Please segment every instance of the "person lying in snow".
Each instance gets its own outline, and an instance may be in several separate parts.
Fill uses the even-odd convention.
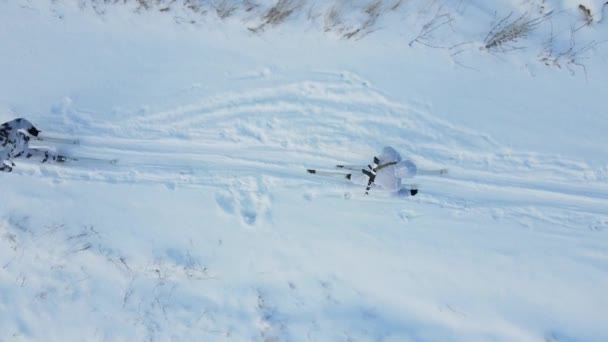
[[[407,178],[411,178],[415,176],[417,172],[417,167],[411,160],[403,160],[399,153],[393,147],[384,147],[380,155],[374,157],[373,162],[365,168],[362,169],[360,173],[353,173],[348,177],[354,184],[366,185],[366,195],[373,185],[380,189],[390,192],[394,192],[400,195],[404,195],[408,193],[413,196],[417,194],[417,189],[407,189],[402,187],[402,179]]]
[[[57,162],[64,162],[66,158],[47,150],[32,148],[29,147],[29,142],[32,136],[37,137],[40,131],[33,126],[28,120],[22,118],[18,118],[0,125],[0,171],[11,172],[15,164],[11,161],[15,158],[34,158],[39,160],[43,163],[52,161]]]
[[[409,195],[413,196],[417,194],[418,190],[414,188],[406,188],[402,186],[402,179],[414,177],[417,173],[417,167],[411,160],[403,160],[399,153],[393,147],[385,147],[379,156],[374,157],[373,163],[362,169],[360,173],[353,172],[345,177],[355,184],[366,185],[366,195],[372,186],[372,185],[386,191],[395,193],[400,196]]]
[[[398,152],[393,147],[385,147],[379,156],[375,156],[372,163],[366,166],[360,165],[335,165],[336,169],[346,170],[350,173],[343,173],[343,171],[329,171],[313,169],[307,169],[307,173],[322,176],[344,178],[357,185],[365,185],[366,189],[365,194],[367,195],[372,187],[376,188],[400,197],[409,196],[415,196],[418,192],[417,186],[412,184],[403,184],[402,179],[411,178],[419,174],[430,175],[443,175],[447,173],[448,169],[428,170],[420,170],[411,160],[403,160]]]

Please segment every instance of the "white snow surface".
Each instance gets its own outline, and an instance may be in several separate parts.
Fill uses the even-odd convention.
[[[52,145],[66,155],[119,159],[118,165],[89,161],[64,165],[41,165],[18,161],[13,173],[0,173],[0,341],[608,341],[608,125],[606,98],[608,91],[608,23],[601,20],[601,1],[512,1],[380,2],[386,7],[401,4],[373,23],[377,29],[352,39],[341,37],[350,21],[357,23],[366,2],[341,2],[344,19],[342,29],[323,29],[329,2],[312,1],[284,22],[256,33],[248,29],[259,25],[259,16],[241,9],[225,20],[184,9],[180,2],[159,1],[159,6],[144,11],[133,2],[0,0],[0,121],[25,116],[48,136],[80,138],[80,146]],[[306,175],[305,168],[331,169],[335,163],[366,164],[388,144],[425,169],[450,168],[447,177],[417,176],[420,194],[404,199],[362,195],[364,189],[335,180]],[[508,53],[482,49],[488,31],[510,12],[541,15],[556,13]],[[547,65],[541,60],[550,34],[554,36],[553,54],[592,45],[576,58]],[[445,12],[454,20],[438,28],[424,44],[412,42],[426,23]],[[583,2],[599,14],[588,24],[577,6]]]

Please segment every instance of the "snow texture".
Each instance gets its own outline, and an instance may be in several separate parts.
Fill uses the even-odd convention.
[[[294,11],[286,17],[266,15],[275,2],[263,2],[247,12],[244,1],[210,1],[219,11],[184,7],[181,2],[157,1],[147,10],[135,2],[0,0],[0,120],[26,117],[48,136],[80,139],[80,145],[38,143],[66,155],[120,159],[116,165],[90,160],[64,165],[45,165],[18,160],[12,173],[0,173],[0,341],[552,341],[608,341],[608,143],[605,96],[608,84],[605,6],[593,1],[380,1],[380,8],[369,2],[278,2]],[[341,180],[308,176],[306,168],[331,169],[334,164],[366,164],[384,146],[392,146],[422,169],[450,168],[448,176],[416,176],[420,194],[402,199],[361,195],[364,190]],[[507,15],[541,17],[552,11],[551,17],[512,45],[519,48],[506,52],[484,50],[483,39]],[[592,10],[594,21],[587,22],[579,6]],[[357,195],[360,200],[344,200],[345,192]]]

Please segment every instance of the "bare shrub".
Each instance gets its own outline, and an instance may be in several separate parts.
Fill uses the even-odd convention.
[[[232,2],[229,0],[222,0],[219,4],[215,6],[215,9],[216,13],[220,19],[225,19],[231,16],[237,10],[237,6]]]
[[[511,13],[499,21],[489,32],[484,40],[484,48],[489,51],[496,52],[506,52],[524,48],[511,45],[518,41],[525,38],[552,14],[550,11],[549,13],[540,17],[533,18],[529,18],[527,13],[525,13],[513,20],[511,20],[513,13]]]
[[[334,31],[340,34],[341,37],[345,39],[360,39],[378,29],[375,27],[378,19],[387,9],[384,5],[384,0],[372,0],[361,9],[366,18],[359,24],[349,24],[345,22],[343,14],[345,10],[342,6],[335,4],[325,13],[324,18],[323,28],[325,32]]]
[[[204,8],[199,0],[183,0],[184,6],[189,9],[196,13],[206,14],[208,12]]]
[[[395,11],[403,4],[403,0],[400,0],[396,1],[391,7],[390,5],[390,9],[391,11]]]
[[[270,9],[263,18],[266,24],[277,25],[283,22],[286,18],[290,16],[295,9],[296,9],[297,5],[293,6],[293,1],[287,0],[279,0],[276,5],[271,8]]]
[[[466,51],[470,46],[476,44],[473,42],[464,42],[451,45],[448,45],[440,43],[435,35],[441,29],[446,26],[448,26],[453,30],[451,26],[454,19],[452,15],[444,11],[442,5],[439,5],[433,15],[432,19],[425,23],[416,37],[410,41],[408,45],[412,47],[415,42],[431,48],[447,50],[454,63],[468,69],[477,70],[469,66],[464,65],[456,59],[456,56]]]
[[[245,11],[246,12],[250,12],[259,7],[259,4],[258,4],[251,0],[244,0],[242,4]]]
[[[307,12],[307,20],[315,22],[321,15],[321,13],[314,4],[311,6],[310,6]]]
[[[335,28],[342,25],[342,20],[339,9],[338,9],[336,5],[333,5],[326,13],[324,17],[324,31],[327,32],[331,31]]]
[[[367,15],[367,19],[361,24],[361,26],[349,32],[343,33],[343,38],[350,39],[358,35],[359,35],[358,39],[374,31],[373,27],[378,19],[382,13],[383,0],[374,0],[365,7],[364,11]]]
[[[582,13],[585,19],[586,24],[589,25],[591,24],[593,20],[593,16],[590,9],[583,5],[584,4],[579,4],[578,8]]]
[[[583,61],[588,58],[586,54],[598,45],[606,42],[607,41],[599,42],[594,40],[582,46],[577,46],[575,38],[576,29],[572,29],[569,47],[565,50],[559,51],[554,48],[554,37],[552,32],[550,38],[546,43],[544,48],[538,56],[539,61],[548,66],[556,67],[559,69],[565,68],[573,75],[575,75],[575,68],[577,67],[583,70],[586,79],[588,79],[587,70]]]
[[[435,41],[434,33],[442,27],[449,24],[453,21],[453,17],[448,13],[443,12],[441,5],[436,12],[433,18],[422,26],[421,30],[415,38],[408,43],[411,48],[415,42],[431,47],[436,48],[440,47],[432,41]]]
[[[147,0],[137,0],[137,2],[139,5],[140,10],[142,8],[146,10],[147,10],[151,7],[148,2]]]
[[[578,8],[579,10],[582,14],[584,18],[584,24],[575,29],[575,31],[577,31],[587,26],[591,26],[595,20],[595,15],[598,13],[592,13],[590,9],[587,7],[581,4],[579,4]],[[608,5],[608,1],[604,3],[599,11],[601,12],[606,5]],[[601,19],[596,21],[599,23]]]
[[[262,17],[262,23],[257,27],[253,28],[249,28],[249,30],[256,33],[262,31],[267,25],[275,26],[282,23],[296,10],[302,6],[301,2],[296,0],[278,0],[276,4],[269,9]]]

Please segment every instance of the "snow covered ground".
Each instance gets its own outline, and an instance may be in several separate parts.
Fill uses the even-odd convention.
[[[80,138],[81,146],[53,145],[63,154],[120,159],[117,165],[90,161],[62,166],[18,162],[14,172],[0,175],[0,340],[113,341],[123,340],[262,341],[608,341],[608,119],[605,98],[608,88],[608,29],[604,1],[391,1],[307,2],[276,26],[262,24],[274,1],[246,11],[242,0],[226,20],[184,8],[181,2],[161,1],[146,11],[133,2],[0,0],[0,121],[26,116],[47,135]],[[363,189],[305,174],[306,167],[328,168],[337,163],[366,163],[387,144],[425,168],[449,167],[447,177],[417,176],[421,194],[400,201],[377,196],[344,200],[344,193],[362,194]],[[488,32],[512,11],[508,23],[524,13],[544,21],[526,37],[501,49],[486,50]],[[374,14],[372,3],[381,3],[381,15],[367,27],[361,25]],[[219,13],[233,2],[210,2]],[[591,20],[578,6],[591,10]],[[362,28],[349,40],[343,36]]]

